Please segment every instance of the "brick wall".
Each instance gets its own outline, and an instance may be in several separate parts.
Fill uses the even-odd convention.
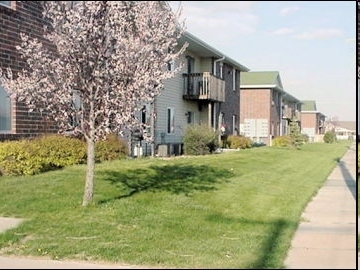
[[[37,112],[29,112],[29,111],[25,104],[17,103],[15,112],[14,117],[16,119],[15,124],[15,129],[17,134],[28,134],[49,133],[57,132],[56,126],[53,121],[46,119],[46,115],[43,115]]]
[[[324,134],[325,131],[324,127],[320,127],[320,122],[321,118],[319,113],[315,112],[302,112],[301,115],[301,129],[307,128],[311,128],[314,130],[315,134]]]
[[[240,122],[243,123],[245,119],[267,119],[270,121],[271,94],[270,89],[240,89],[240,118],[241,116]]]
[[[301,128],[316,128],[317,124],[316,119],[316,113],[301,113]]]
[[[25,63],[16,50],[16,46],[20,44],[20,33],[23,32],[33,37],[43,41],[43,26],[41,1],[15,1],[15,9],[0,6],[0,68],[4,69],[10,67],[15,74],[23,68],[25,67]],[[41,113],[28,112],[28,108],[24,104],[13,101],[12,108],[12,130],[10,134],[8,133],[0,134],[0,140],[13,139],[35,136],[39,134],[56,132],[56,128],[54,123],[45,119],[44,115],[39,114]]]
[[[24,67],[24,62],[20,57],[15,47],[20,43],[20,32],[23,32],[33,37],[41,38],[43,33],[42,17],[41,12],[41,1],[16,1],[16,6],[15,10],[0,5],[0,44],[1,48],[0,61],[0,65],[2,68],[7,67],[11,67],[13,71],[17,71]]]
[[[240,123],[244,125],[245,119],[268,119],[268,138],[263,138],[263,142],[266,144],[270,144],[269,136],[272,135],[272,137],[280,136],[281,132],[280,123],[280,98],[279,94],[272,89],[240,89]]]

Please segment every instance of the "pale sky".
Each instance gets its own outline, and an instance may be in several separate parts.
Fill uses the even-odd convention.
[[[206,43],[253,71],[278,71],[285,91],[292,95],[300,100],[315,100],[318,111],[329,117],[337,117],[339,121],[356,121],[356,84],[357,76],[356,53],[356,1],[180,1],[168,1],[175,10],[181,2],[182,10],[181,20],[185,20],[186,30]]]

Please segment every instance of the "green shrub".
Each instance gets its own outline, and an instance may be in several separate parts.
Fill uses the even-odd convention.
[[[129,153],[128,151],[128,147],[125,141],[121,139],[115,134],[109,134],[106,138],[105,140],[100,141],[96,142],[95,147],[95,158],[97,162],[119,159],[125,158]]]
[[[38,156],[44,159],[46,163],[49,167],[49,169],[60,168],[71,165],[76,164],[82,164],[86,162],[86,144],[79,139],[65,136],[58,134],[51,134],[49,135],[45,135],[34,138],[31,142],[38,147]]]
[[[86,150],[85,143],[78,139],[71,138],[56,134],[51,134],[37,137],[32,139],[26,139],[15,141],[9,141],[0,143],[0,171],[2,175],[31,175],[36,174],[54,169],[61,168],[68,165],[85,163],[86,159]]]
[[[324,134],[324,138],[323,139],[325,143],[332,143],[336,142],[337,138],[336,140],[336,136],[334,132],[332,131],[328,131]]]
[[[244,136],[239,135],[235,136],[236,135],[230,135],[229,137],[228,135],[227,141],[229,146],[228,147],[232,149],[241,149],[250,148],[254,145],[253,144],[252,140]]]
[[[184,153],[187,155],[202,155],[212,153],[219,147],[219,133],[206,125],[201,124],[199,125],[189,125],[186,129],[184,137]]]
[[[0,143],[0,171],[2,175],[30,175],[34,174],[39,173],[45,169],[46,165],[42,159],[42,158],[37,155],[37,146],[32,145],[28,140],[22,140],[18,141],[9,141]]]
[[[273,146],[288,147],[292,145],[292,138],[290,136],[286,135],[282,136],[278,136],[276,137],[272,140],[272,144]]]
[[[304,143],[310,142],[309,141],[309,135],[307,134],[300,134],[302,135],[302,139]]]

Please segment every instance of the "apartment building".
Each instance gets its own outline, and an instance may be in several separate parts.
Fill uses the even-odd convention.
[[[156,98],[153,104],[147,106],[145,117],[148,117],[152,125],[154,140],[154,146],[156,154],[161,156],[176,155],[182,154],[183,140],[187,125],[198,124],[203,124],[207,125],[215,130],[219,130],[221,127],[225,128],[225,135],[238,134],[240,117],[239,112],[240,106],[239,102],[240,98],[239,93],[240,74],[249,70],[248,68],[226,55],[211,46],[188,32],[185,32],[178,42],[180,46],[186,42],[189,44],[181,59],[176,63],[171,64],[176,65],[182,63],[183,65],[182,71],[172,78],[164,82],[164,88],[161,95]],[[149,153],[149,143],[143,141],[141,145],[142,152]],[[150,119],[152,115],[155,119]]]
[[[290,121],[296,121],[300,126],[300,100],[296,98],[284,90],[279,71],[250,71],[241,74],[240,91],[240,134],[245,136],[251,139],[255,142],[271,145],[271,140],[275,137],[289,134]]]
[[[312,100],[302,100],[301,103],[301,131],[303,134],[307,134],[309,137],[309,141],[314,142],[321,141],[322,137],[317,135],[321,135],[325,133],[325,120],[326,116],[317,110],[316,105],[316,101]]]

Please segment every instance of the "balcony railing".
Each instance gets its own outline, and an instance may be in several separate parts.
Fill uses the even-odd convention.
[[[282,111],[282,117],[283,119],[287,119],[291,120],[293,117],[298,121],[300,121],[301,117],[301,113],[297,110],[295,110],[290,107],[285,106]]]
[[[283,107],[282,113],[282,117],[288,119],[292,119],[293,114],[293,110],[291,108],[287,107],[285,107],[284,109]]]
[[[208,72],[198,73],[183,74],[184,82],[184,89],[183,98],[191,100],[209,100],[223,102],[225,101],[225,81],[216,77],[212,75]]]

